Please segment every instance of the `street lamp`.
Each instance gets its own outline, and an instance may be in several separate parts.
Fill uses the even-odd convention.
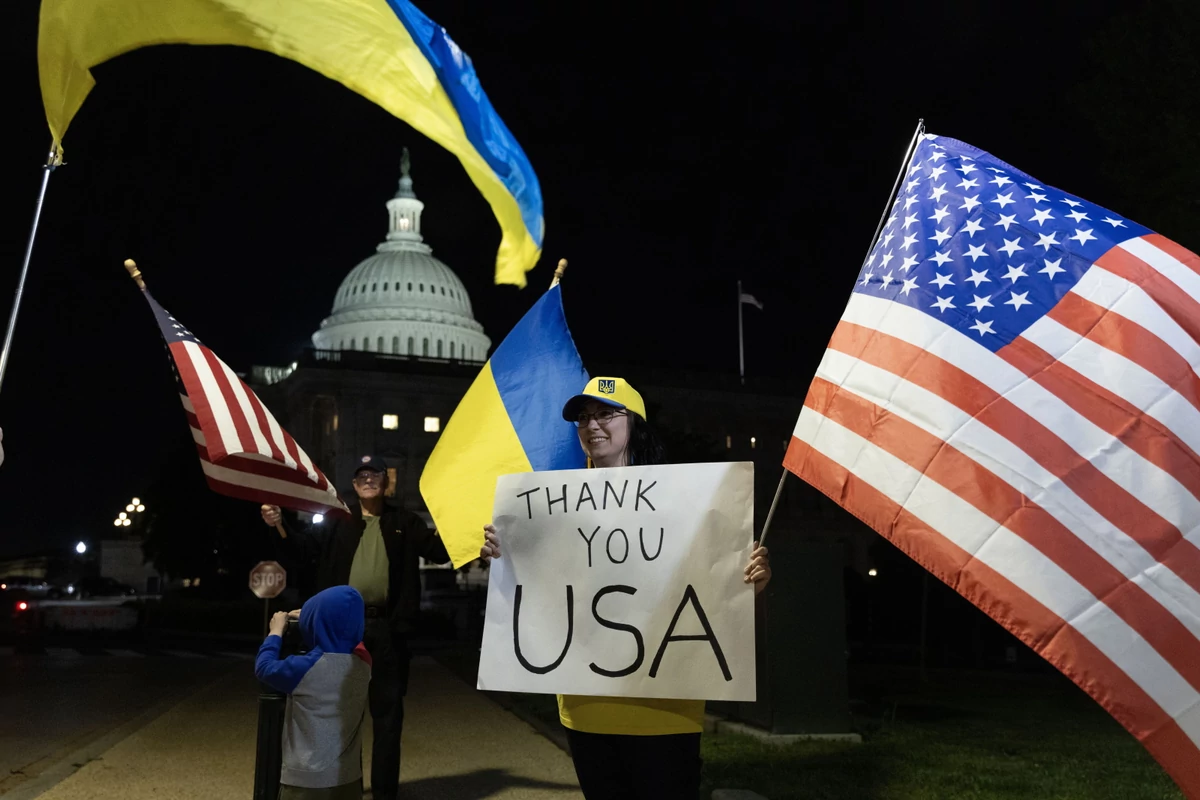
[[[81,555],[85,554],[87,550],[87,546],[85,542],[81,541],[76,544],[75,549],[76,552]]]
[[[125,510],[120,512],[113,523],[115,527],[130,527],[133,523],[132,515],[144,513],[147,508],[138,497],[133,497],[129,503],[125,506]]]
[[[878,573],[877,569],[871,567],[868,571],[868,576],[873,577],[877,577]]]

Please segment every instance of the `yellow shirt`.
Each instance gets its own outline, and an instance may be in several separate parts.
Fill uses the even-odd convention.
[[[688,733],[702,733],[705,710],[705,700],[687,700],[557,695],[561,725],[567,728],[586,733],[637,735],[666,735]],[[586,465],[589,469],[594,467],[590,457]]]
[[[706,701],[699,700],[655,699],[558,695],[560,721],[566,728],[587,733],[638,735],[663,735],[702,732]]]

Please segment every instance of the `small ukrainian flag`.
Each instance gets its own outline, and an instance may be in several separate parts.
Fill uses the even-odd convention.
[[[438,531],[456,568],[478,557],[483,540],[482,526],[491,521],[496,480],[501,475],[523,472],[585,468],[586,460],[574,425],[561,420],[563,406],[589,380],[570,333],[562,306],[561,285],[554,285],[537,301],[496,349],[454,412],[428,461],[420,479],[420,490]]]

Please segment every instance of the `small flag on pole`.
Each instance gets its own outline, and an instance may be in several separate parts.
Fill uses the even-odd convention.
[[[741,303],[752,305],[761,310],[763,309],[763,304],[755,298],[752,294],[746,293],[742,293],[740,296]]]
[[[1200,798],[1200,401],[1200,258],[1159,234],[1094,204],[1045,184],[969,144],[926,135],[916,148],[889,217],[865,262],[804,402],[783,464],[869,525],[988,614],[1089,693],[1148,749],[1189,797]]]
[[[744,336],[742,306],[748,304],[752,305],[762,311],[764,305],[751,294],[742,291],[742,284],[739,279],[737,286],[737,291],[739,296],[738,311],[739,355],[739,376],[741,382],[744,386],[745,380],[744,351]]]
[[[210,488],[227,496],[314,513],[349,512],[333,486],[242,380],[182,324],[157,303],[141,283],[135,266],[131,268],[153,313],[171,357],[172,368],[202,466]]]

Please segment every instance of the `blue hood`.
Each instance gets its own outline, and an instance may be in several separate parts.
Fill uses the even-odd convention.
[[[308,600],[302,607],[299,623],[305,646],[311,649],[318,648],[323,652],[350,654],[363,639],[365,622],[364,602],[358,591],[348,586],[335,586],[320,592]]]

